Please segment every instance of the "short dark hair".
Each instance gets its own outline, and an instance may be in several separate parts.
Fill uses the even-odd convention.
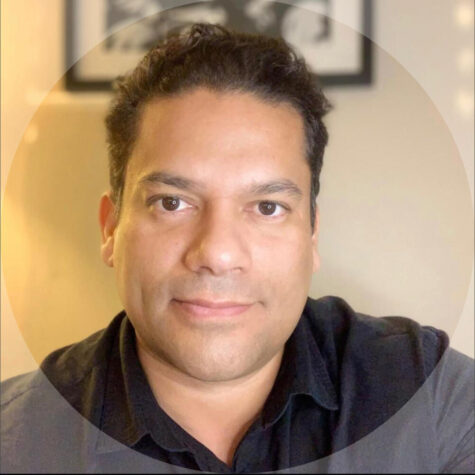
[[[317,82],[316,77],[309,71],[304,60],[281,38],[232,31],[219,25],[196,23],[185,32],[172,34],[152,48],[131,72],[115,81],[115,95],[106,118],[110,180],[112,198],[120,212],[127,162],[137,136],[139,119],[144,105],[152,99],[158,97],[170,97],[198,87],[206,87],[212,90],[225,92],[230,91],[249,92],[266,101],[274,103],[287,102],[299,112],[304,122],[306,141],[306,157],[311,173],[311,225],[313,230],[316,201],[320,186],[319,180],[324,150],[328,140],[328,134],[321,118],[330,110],[330,105]]]

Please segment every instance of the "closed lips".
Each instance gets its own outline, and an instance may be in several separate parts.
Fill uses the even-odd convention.
[[[177,302],[187,304],[199,306],[204,307],[219,309],[234,307],[239,307],[250,306],[250,303],[245,303],[230,301],[225,301],[221,302],[205,300],[201,299],[183,300],[175,299]]]

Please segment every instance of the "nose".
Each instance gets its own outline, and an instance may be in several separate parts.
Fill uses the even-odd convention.
[[[244,224],[235,213],[231,212],[228,207],[222,204],[211,206],[204,212],[198,224],[190,244],[185,254],[185,265],[195,273],[206,273],[217,275],[239,272],[245,272],[250,267],[251,259],[248,245],[245,236]]]

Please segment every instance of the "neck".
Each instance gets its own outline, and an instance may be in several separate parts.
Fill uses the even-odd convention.
[[[222,461],[231,466],[234,453],[240,441],[248,429],[260,414],[275,381],[282,359],[283,349],[271,358],[264,366],[249,374],[233,380],[213,382],[199,380],[183,372],[149,352],[137,341],[138,356],[158,404],[175,422],[210,450]]]

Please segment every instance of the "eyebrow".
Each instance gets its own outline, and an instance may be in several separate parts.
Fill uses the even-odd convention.
[[[181,189],[191,191],[197,191],[202,189],[203,187],[194,181],[181,176],[171,174],[164,172],[153,172],[146,175],[139,180],[139,185],[144,184],[163,184],[175,187]]]
[[[283,179],[281,180],[275,180],[263,183],[259,183],[253,184],[249,187],[249,193],[256,195],[264,195],[276,193],[284,193],[297,198],[301,198],[303,194],[301,190],[295,183],[288,179]]]
[[[249,194],[258,195],[263,195],[280,193],[284,193],[292,197],[301,198],[303,193],[299,186],[289,179],[279,179],[261,183],[251,183],[246,190]],[[196,192],[204,189],[203,185],[197,182],[181,176],[172,174],[165,172],[153,172],[146,175],[139,180],[139,184],[165,184],[183,190]]]

